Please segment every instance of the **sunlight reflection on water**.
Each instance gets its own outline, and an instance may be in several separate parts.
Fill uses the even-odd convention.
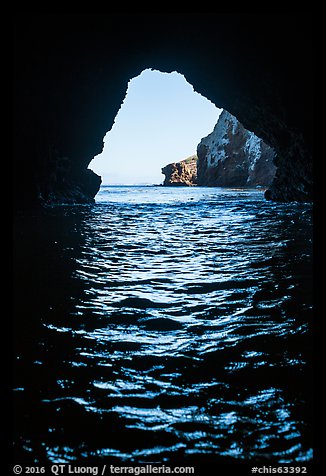
[[[245,460],[264,458],[280,462],[311,460],[311,438],[309,382],[310,366],[310,324],[312,308],[311,272],[312,237],[311,206],[307,204],[273,204],[265,201],[260,190],[205,189],[199,187],[168,190],[161,187],[102,187],[95,205],[77,207],[61,206],[49,208],[40,221],[37,216],[29,217],[30,240],[21,218],[22,239],[18,270],[20,300],[17,304],[17,360],[15,376],[17,418],[15,447],[21,458],[55,462],[83,461],[109,456],[118,461],[143,462],[150,461],[165,462],[203,454]],[[27,422],[30,410],[36,422],[32,432]],[[34,316],[28,327],[23,318],[24,314]]]

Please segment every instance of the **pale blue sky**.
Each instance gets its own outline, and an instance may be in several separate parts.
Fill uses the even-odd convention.
[[[95,157],[88,167],[102,177],[103,184],[160,184],[164,179],[160,169],[170,163],[182,160],[196,153],[197,146],[201,139],[212,131],[222,110],[217,108],[210,101],[194,91],[192,87],[180,73],[167,73],[146,69],[138,76],[130,81],[126,97],[115,119],[115,123],[104,139],[104,148],[102,154]]]

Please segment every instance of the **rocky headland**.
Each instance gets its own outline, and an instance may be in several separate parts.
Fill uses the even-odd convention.
[[[197,184],[197,155],[193,155],[179,162],[175,163],[171,163],[162,168],[162,172],[165,176],[165,179],[163,183],[164,186],[192,186]]]

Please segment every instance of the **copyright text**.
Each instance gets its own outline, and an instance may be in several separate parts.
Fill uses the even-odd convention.
[[[15,465],[13,468],[13,473],[17,475],[22,474],[28,474],[32,475],[43,474],[52,474],[56,476],[78,474],[82,474],[95,476],[102,475],[100,476],[116,474],[126,474],[138,476],[143,474],[162,475],[169,474],[182,475],[188,475],[195,474],[195,467],[172,467],[164,465],[158,466],[147,464],[143,466],[122,466],[106,465],[106,464],[98,466],[76,466],[68,464],[54,464],[46,468],[45,466],[27,466]]]

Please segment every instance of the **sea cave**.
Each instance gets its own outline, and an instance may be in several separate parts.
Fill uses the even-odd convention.
[[[13,16],[13,211],[14,221],[12,350],[10,354],[11,379],[8,442],[9,471],[43,473],[59,467],[65,473],[87,468],[95,474],[135,470],[184,468],[187,474],[225,474],[229,470],[252,472],[255,467],[285,466],[308,474],[314,461],[313,374],[313,319],[314,309],[312,267],[313,227],[313,92],[312,17],[309,13],[271,14],[213,13],[205,14],[29,14]],[[178,169],[178,186],[126,187],[101,185],[101,177],[91,170],[91,161],[102,152],[104,135],[111,129],[128,89],[128,82],[147,68],[168,73],[178,71],[202,95],[223,111],[221,130],[234,133],[237,155],[252,132],[273,151],[273,174],[266,189],[231,186],[226,171],[218,187],[206,167],[197,169],[197,186],[182,186],[193,176],[191,159],[179,167],[164,167],[167,183]],[[214,163],[214,155],[206,156],[210,135],[197,150],[207,164]],[[247,130],[238,135],[237,121]],[[202,176],[211,186],[200,186]],[[263,174],[263,166],[256,174],[257,181]]]

